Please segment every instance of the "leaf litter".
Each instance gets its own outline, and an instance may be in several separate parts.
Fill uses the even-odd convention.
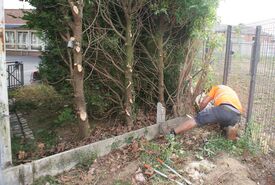
[[[195,185],[204,184],[210,185],[215,184],[232,185],[261,184],[274,185],[274,159],[274,155],[264,156],[252,156],[249,152],[245,151],[242,156],[235,156],[220,151],[215,157],[201,156],[199,148],[201,148],[215,129],[210,127],[209,129],[195,129],[189,133],[183,135],[177,138],[176,141],[172,141],[162,136],[152,141],[148,141],[142,137],[140,140],[134,140],[127,146],[121,149],[116,149],[107,155],[95,159],[87,171],[78,167],[56,177],[60,184],[72,185],[75,184],[87,185],[85,184],[111,185],[130,184],[137,185],[142,184],[147,185],[160,184],[158,185],[174,184],[174,183],[155,174],[145,169],[143,164],[148,163],[165,174],[169,174],[170,178],[176,179],[178,178],[154,160],[159,157],[163,160],[183,176],[189,180]],[[181,153],[182,150],[186,152]]]

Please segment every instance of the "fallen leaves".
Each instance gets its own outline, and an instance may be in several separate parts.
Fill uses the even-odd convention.
[[[27,158],[28,156],[26,152],[24,151],[19,151],[17,156],[19,160],[23,160]]]

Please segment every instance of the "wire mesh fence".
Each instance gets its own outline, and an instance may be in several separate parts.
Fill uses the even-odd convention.
[[[236,26],[238,27],[233,27],[232,31],[231,44],[231,50],[230,61],[228,67],[228,77],[227,84],[234,89],[237,93],[239,97],[243,107],[244,112],[242,122],[245,122],[247,116],[248,108],[248,100],[249,94],[250,80],[251,76],[250,75],[251,53],[254,41],[255,35],[255,27]]]
[[[258,27],[241,25],[231,28],[229,27],[217,30],[215,34],[222,35],[224,39],[221,50],[215,52],[216,62],[213,66],[215,72],[219,83],[221,82],[233,88],[238,94],[244,109],[242,123],[247,123],[253,125],[253,138],[255,142],[259,142],[265,152],[275,149],[275,78],[275,23],[269,23]]]
[[[252,118],[255,124],[258,128],[258,130],[255,134],[254,139],[258,141],[262,146],[265,152],[269,150],[275,150],[275,21],[272,23],[262,25],[261,37],[260,41],[261,45],[260,56],[259,61],[257,66],[256,79],[254,98],[252,114]]]
[[[213,62],[211,66],[212,67],[214,72],[215,72],[215,82],[219,83],[217,84],[222,84],[223,81],[224,63],[226,48],[226,33],[227,35],[226,27],[222,26],[218,28],[214,34],[215,34],[215,37],[218,37],[220,42],[218,46],[214,51],[212,58],[213,58]]]
[[[222,37],[220,47],[215,52],[215,62],[213,66],[212,66],[215,72],[217,80],[216,81],[221,84],[225,84],[233,88],[237,93],[243,106],[244,112],[242,119],[242,121],[244,124],[246,119],[248,106],[248,101],[250,81],[250,68],[251,54],[254,41],[255,31],[255,27],[251,27],[241,26],[233,27],[229,26],[229,27],[224,26],[224,27],[217,29],[215,35]]]

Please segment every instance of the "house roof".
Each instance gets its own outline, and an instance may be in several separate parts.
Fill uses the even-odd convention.
[[[21,18],[24,16],[24,12],[22,11],[31,11],[28,9],[29,10],[23,9],[25,10],[19,9],[5,9],[5,24],[7,25],[11,25],[9,26],[14,25],[14,26],[19,25],[17,26],[25,25],[26,23],[26,21]]]

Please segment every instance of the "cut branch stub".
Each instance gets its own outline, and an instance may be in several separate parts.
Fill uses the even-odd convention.
[[[77,68],[78,72],[82,72],[83,68],[81,64],[77,64]]]
[[[78,45],[76,48],[76,52],[79,53],[81,49]]]
[[[83,111],[81,111],[80,114],[80,118],[83,122],[84,121],[87,119],[87,113]]]
[[[74,13],[78,15],[79,14],[79,10],[78,10],[77,6],[74,5],[73,8]]]
[[[132,82],[129,82],[129,83],[126,88],[127,88],[127,89],[131,86]]]
[[[130,114],[128,110],[126,109],[125,111],[127,116],[131,117],[130,116]]]
[[[133,71],[131,65],[129,64],[127,64],[127,67],[131,73]]]

